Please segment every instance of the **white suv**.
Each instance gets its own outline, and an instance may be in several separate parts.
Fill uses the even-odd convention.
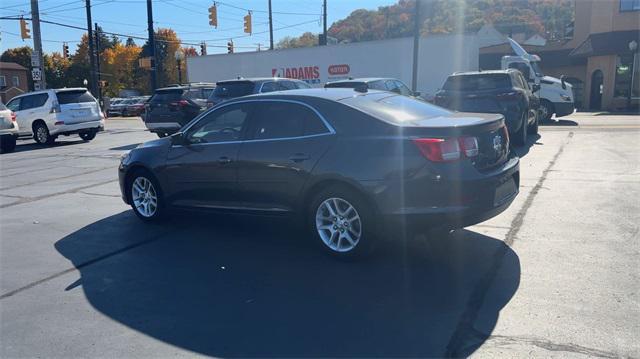
[[[35,141],[41,144],[52,144],[59,135],[79,134],[82,139],[86,141],[92,140],[98,132],[104,130],[104,116],[101,111],[97,100],[90,94],[86,88],[65,88],[63,89],[51,89],[27,93],[13,98],[6,106],[15,113],[20,137],[33,137]]]

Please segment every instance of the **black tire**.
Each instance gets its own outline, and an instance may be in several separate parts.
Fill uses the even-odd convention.
[[[55,142],[56,136],[51,136],[49,132],[48,128],[44,122],[39,121],[33,125],[33,137],[35,141],[39,144],[44,145],[50,145]]]
[[[16,137],[14,136],[0,136],[0,152],[3,153],[9,153],[14,151],[16,146]]]
[[[513,137],[513,141],[515,145],[522,146],[526,145],[527,141],[527,129],[528,127],[527,114],[525,111],[521,116],[521,125],[519,130],[515,133]]]
[[[167,210],[165,204],[162,190],[157,180],[149,171],[142,169],[136,170],[127,177],[127,194],[133,211],[142,221],[149,222],[156,222],[160,220],[164,217]],[[150,182],[156,194],[156,208],[152,215],[145,215],[136,205],[134,198],[136,198],[134,191],[134,186],[138,178],[143,178]]]
[[[540,105],[540,115],[539,117],[541,121],[550,121],[552,116],[555,111],[554,105],[549,101],[547,100],[541,100]]]
[[[91,131],[81,132],[80,131],[79,135],[83,141],[88,142],[92,140],[96,137],[97,133],[97,131],[93,130],[89,130]]]
[[[327,188],[319,192],[312,200],[307,211],[306,222],[307,228],[315,243],[326,253],[336,258],[345,259],[361,258],[372,253],[376,242],[377,226],[376,216],[371,207],[363,197],[363,196],[345,186],[335,185]],[[360,235],[353,247],[348,250],[343,250],[351,245],[344,236],[344,234],[338,233],[338,238],[332,240],[334,236],[329,234],[330,229],[325,229],[325,239],[321,236],[320,231],[317,227],[317,221],[316,216],[319,211],[323,211],[327,215],[331,216],[324,206],[322,210],[319,207],[332,199],[337,199],[343,201],[352,206],[359,218],[359,226],[357,221],[352,222],[351,228],[346,229],[342,228],[336,232],[341,231],[348,234],[350,238],[355,239],[353,234],[359,231]],[[331,243],[337,244],[338,249],[343,240],[342,250],[333,248],[325,242],[328,236]],[[349,215],[353,216],[354,212],[351,211],[342,213],[345,217],[344,223]],[[336,228],[336,221],[331,224],[331,220],[327,220],[328,225],[333,226],[334,231]],[[338,212],[334,219],[341,221],[342,218]],[[341,202],[342,209],[345,209],[344,203]]]
[[[528,130],[529,133],[534,135],[538,134],[539,130],[539,111],[536,110],[535,113],[535,118],[534,123],[529,125]]]

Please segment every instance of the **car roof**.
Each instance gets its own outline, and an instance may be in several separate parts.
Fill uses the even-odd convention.
[[[235,83],[242,82],[249,83],[247,82],[256,83],[271,81],[280,81],[284,80],[291,81],[297,81],[295,82],[301,81],[301,80],[289,78],[275,77],[260,77],[246,78],[240,77],[240,78],[224,80],[219,81],[215,84]]]
[[[345,79],[328,82],[329,83],[352,83],[359,82],[366,83],[383,80],[399,80],[394,78],[376,77],[365,77],[361,78],[357,78]]]
[[[351,98],[369,96],[370,98],[379,97],[390,96],[390,92],[375,90],[368,90],[365,92],[360,92],[350,88],[312,88],[308,89],[298,89],[281,91],[277,91],[250,95],[235,99],[233,100],[249,99],[272,98],[289,98],[293,97],[302,98],[316,98],[334,101],[340,101]]]
[[[66,88],[52,89],[48,89],[33,91],[25,93],[19,95],[14,97],[15,98],[27,96],[32,95],[47,93],[53,92],[56,93],[70,91],[88,91],[88,89],[87,88],[79,87],[74,87],[72,88]]]
[[[504,70],[495,70],[477,71],[473,71],[457,72],[449,76],[471,76],[475,75],[492,74],[509,74],[513,72],[518,71],[517,69],[508,69]]]

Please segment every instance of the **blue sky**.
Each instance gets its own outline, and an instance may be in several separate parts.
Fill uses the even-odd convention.
[[[267,0],[218,0],[218,30],[208,25],[208,8],[214,2],[210,0],[153,0],[155,28],[162,27],[170,27],[176,31],[181,40],[192,43],[199,43],[206,39],[208,45],[217,45],[221,48],[207,47],[208,54],[226,52],[226,42],[233,37],[237,51],[254,51],[260,43],[264,49],[269,46]],[[97,23],[106,31],[147,37],[146,0],[92,0],[92,20]],[[274,24],[274,43],[285,36],[297,36],[306,31],[317,33],[322,31],[321,12],[322,0],[272,0],[272,5]],[[85,0],[39,0],[41,19],[82,27],[86,27]],[[44,52],[62,51],[62,42],[68,42],[72,53],[84,31],[50,24],[41,24]],[[353,10],[361,8],[374,9],[382,5],[390,5],[397,0],[328,0],[328,27],[333,22],[349,15]],[[2,34],[1,50],[24,45],[33,46],[32,39],[21,41],[18,21],[0,20],[0,30]],[[0,16],[30,15],[30,0],[1,0],[0,5]],[[243,28],[243,17],[247,12],[241,9],[253,9],[253,35],[244,37]],[[145,40],[136,40],[141,45]]]

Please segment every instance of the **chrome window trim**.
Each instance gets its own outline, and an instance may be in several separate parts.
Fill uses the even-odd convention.
[[[255,142],[286,140],[306,138],[337,134],[335,130],[321,113],[311,105],[297,100],[277,99],[252,99],[248,100],[243,100],[226,103],[221,104],[212,108],[208,111],[203,113],[198,121],[193,122],[182,130],[179,132],[186,133],[194,126],[204,119],[210,113],[231,105],[246,103],[263,102],[280,102],[298,104],[306,107],[310,109],[320,118],[328,132],[319,134],[298,136],[282,138],[266,139],[240,140],[236,141],[216,142],[200,144],[194,144],[192,145],[225,144],[232,143]],[[181,145],[173,145],[176,146],[183,146]]]

